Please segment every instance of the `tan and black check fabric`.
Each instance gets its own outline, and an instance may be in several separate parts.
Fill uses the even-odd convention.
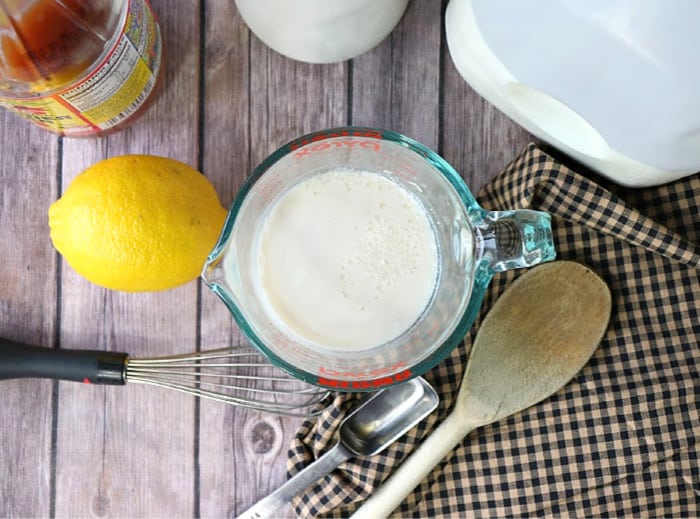
[[[625,189],[578,174],[532,144],[478,196],[485,209],[531,208],[551,212],[558,257],[586,263],[608,282],[613,296],[613,312],[608,332],[590,362],[572,382],[549,399],[514,416],[473,432],[420,484],[395,513],[402,517],[700,517],[700,412],[700,247],[700,174],[655,188]],[[482,312],[463,345],[424,377],[441,393],[442,403],[435,414],[382,454],[366,459],[350,460],[295,500],[298,516],[347,517],[448,413],[456,395],[475,331],[493,302],[522,271],[511,271],[495,276],[483,305]],[[336,428],[355,396],[338,395],[333,406],[318,421],[308,421],[301,427],[289,450],[288,472],[294,474],[337,442]]]

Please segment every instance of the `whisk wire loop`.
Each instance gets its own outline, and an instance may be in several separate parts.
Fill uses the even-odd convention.
[[[270,364],[255,349],[242,347],[232,347],[191,353],[145,359],[129,358],[125,361],[125,381],[170,389],[199,397],[255,410],[265,411],[287,416],[316,416],[324,410],[324,403],[330,394],[328,390],[310,385],[288,376]]]

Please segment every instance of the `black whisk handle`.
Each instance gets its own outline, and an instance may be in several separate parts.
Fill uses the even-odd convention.
[[[115,385],[122,385],[126,383],[125,377],[127,354],[94,350],[81,350],[57,349],[27,345],[15,342],[4,338],[0,338],[0,380],[22,378],[45,378],[59,380],[65,380],[89,383]]]

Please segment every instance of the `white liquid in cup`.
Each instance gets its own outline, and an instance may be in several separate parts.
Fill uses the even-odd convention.
[[[348,169],[333,169],[308,178],[293,186],[276,201],[265,216],[254,242],[257,271],[255,277],[258,293],[273,321],[313,347],[324,349],[365,350],[382,344],[399,336],[417,320],[430,301],[438,274],[438,253],[434,231],[421,203],[400,185],[377,173]]]

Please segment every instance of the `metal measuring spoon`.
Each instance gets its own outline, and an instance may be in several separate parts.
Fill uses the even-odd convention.
[[[402,463],[398,468],[352,517],[376,519],[388,516],[437,464],[474,429],[495,422],[544,400],[568,383],[586,364],[606,331],[611,310],[611,295],[605,282],[585,266],[574,262],[560,261],[538,266],[519,277],[497,301],[481,325],[473,346],[456,403],[451,413],[411,456]]]
[[[274,512],[319,479],[353,456],[371,456],[379,453],[417,424],[437,407],[439,398],[434,389],[420,376],[407,382],[387,388],[374,394],[355,409],[344,419],[339,428],[340,438],[337,444],[329,451],[291,478],[281,487],[241,514],[239,518],[255,519],[272,516]]]

